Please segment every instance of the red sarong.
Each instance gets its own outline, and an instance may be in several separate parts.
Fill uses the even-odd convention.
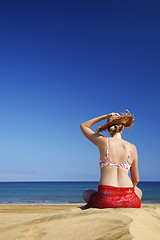
[[[139,198],[136,194],[134,190],[134,187],[119,187],[121,188],[111,186],[103,185],[99,185],[98,188],[98,192],[94,192],[91,196],[88,203],[85,205],[85,209],[90,208],[139,208],[141,207],[141,203]]]

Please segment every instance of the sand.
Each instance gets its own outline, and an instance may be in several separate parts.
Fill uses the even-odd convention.
[[[0,206],[0,240],[116,240],[114,239],[123,240],[128,240],[132,239],[141,240],[160,240],[160,204],[142,204],[141,209],[91,209],[83,210],[82,205],[9,205],[5,204]]]

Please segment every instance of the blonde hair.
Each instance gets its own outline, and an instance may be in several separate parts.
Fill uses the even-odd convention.
[[[123,125],[121,124],[118,124],[114,125],[110,126],[112,127],[108,127],[108,130],[112,137],[115,133],[120,132],[121,132],[121,131],[123,127]]]
[[[106,131],[108,130],[112,136],[117,132],[121,132],[123,126],[127,128],[131,128],[132,124],[133,126],[134,120],[134,115],[132,115],[129,111],[128,109],[127,112],[128,113],[122,113],[122,115],[120,116],[114,115],[110,115],[107,120],[107,123],[101,126],[100,125],[96,131],[97,133],[101,132]]]

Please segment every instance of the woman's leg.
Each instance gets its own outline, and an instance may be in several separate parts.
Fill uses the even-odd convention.
[[[88,203],[89,200],[91,196],[94,192],[95,192],[97,191],[90,189],[85,190],[82,194],[82,198],[84,199],[84,201]]]
[[[134,188],[135,190],[136,195],[140,198],[141,201],[142,196],[142,192],[140,188],[136,187]]]

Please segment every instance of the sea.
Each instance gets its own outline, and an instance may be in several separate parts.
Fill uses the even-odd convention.
[[[91,189],[98,190],[98,181],[59,181],[61,182],[53,181],[48,182],[44,182],[0,182],[0,204],[40,204],[44,205],[55,204],[84,204],[84,200],[82,198],[82,192],[86,189]],[[137,185],[142,189],[143,195],[141,202],[144,203],[148,203],[152,204],[156,203],[160,203],[160,182],[141,182]]]

